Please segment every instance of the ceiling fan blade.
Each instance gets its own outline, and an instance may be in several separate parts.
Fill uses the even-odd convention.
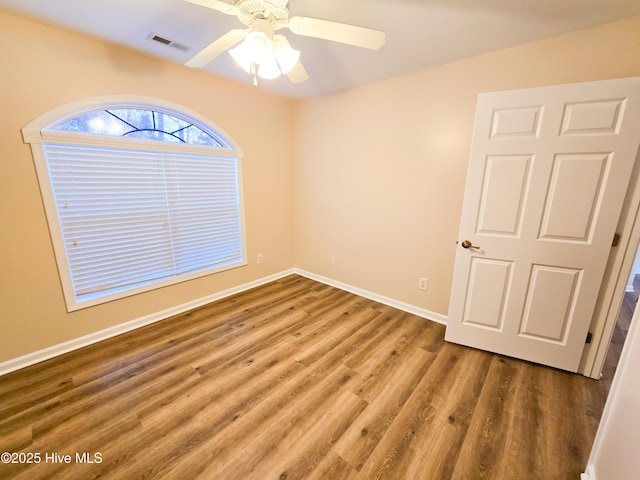
[[[227,3],[223,1],[219,0],[184,0],[184,1],[216,10],[229,15],[237,15],[241,13],[241,12],[235,5]]]
[[[324,39],[374,50],[378,50],[385,42],[386,36],[384,32],[377,30],[341,23],[307,17],[302,17],[296,16],[289,19],[288,26],[292,32],[300,35]]]
[[[292,83],[302,83],[307,80],[309,77],[301,62],[298,61],[291,71],[286,75]]]
[[[244,39],[249,30],[245,29],[234,29],[225,34],[209,45],[202,50],[189,60],[184,64],[193,68],[202,68],[212,61],[218,56]]]

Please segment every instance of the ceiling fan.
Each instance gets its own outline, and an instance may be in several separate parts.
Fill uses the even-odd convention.
[[[254,76],[254,86],[257,82],[256,76],[267,79],[276,78],[282,74],[287,75],[292,83],[301,83],[308,79],[308,75],[300,61],[300,52],[292,48],[285,36],[273,33],[286,27],[295,34],[338,42],[374,50],[378,50],[385,42],[385,33],[381,31],[332,21],[300,16],[291,16],[287,6],[290,0],[238,0],[234,5],[221,0],[184,0],[230,15],[235,15],[248,29],[234,29],[223,35],[186,62],[188,67],[203,68],[227,49],[238,64],[248,73]]]

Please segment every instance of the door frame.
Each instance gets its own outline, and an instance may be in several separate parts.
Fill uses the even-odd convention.
[[[588,377],[599,379],[605,362],[607,353],[615,327],[633,265],[640,243],[640,148],[637,153],[633,171],[628,188],[616,231],[620,236],[620,242],[618,246],[612,248],[602,282],[590,328],[592,335],[592,344],[586,344],[578,372]]]

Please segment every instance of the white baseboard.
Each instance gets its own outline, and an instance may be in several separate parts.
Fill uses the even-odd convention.
[[[424,318],[446,325],[447,321],[447,317],[443,315],[409,304],[356,287],[319,275],[296,268],[294,272],[300,275],[317,281],[363,297]]]
[[[165,319],[207,304],[265,284],[295,273],[293,269],[291,269],[250,282],[189,302],[127,322],[56,345],[39,350],[23,356],[0,363],[0,376],[63,354],[78,349]]]
[[[189,302],[84,336],[30,353],[26,355],[0,363],[0,376],[52,358],[96,343],[193,309],[230,296],[271,282],[292,274],[297,274],[317,281],[416,315],[439,323],[446,324],[447,318],[442,315],[371,292],[318,275],[294,268],[250,282]]]
[[[595,468],[593,465],[589,465],[586,470],[585,473],[581,474],[581,480],[596,480]]]

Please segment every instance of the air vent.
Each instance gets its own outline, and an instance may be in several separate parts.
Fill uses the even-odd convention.
[[[170,40],[164,38],[157,35],[153,35],[151,39],[160,43],[167,45],[171,45],[173,42]]]
[[[153,41],[160,43],[164,45],[172,47],[182,51],[187,51],[191,50],[191,47],[181,44],[152,32],[146,38]]]

